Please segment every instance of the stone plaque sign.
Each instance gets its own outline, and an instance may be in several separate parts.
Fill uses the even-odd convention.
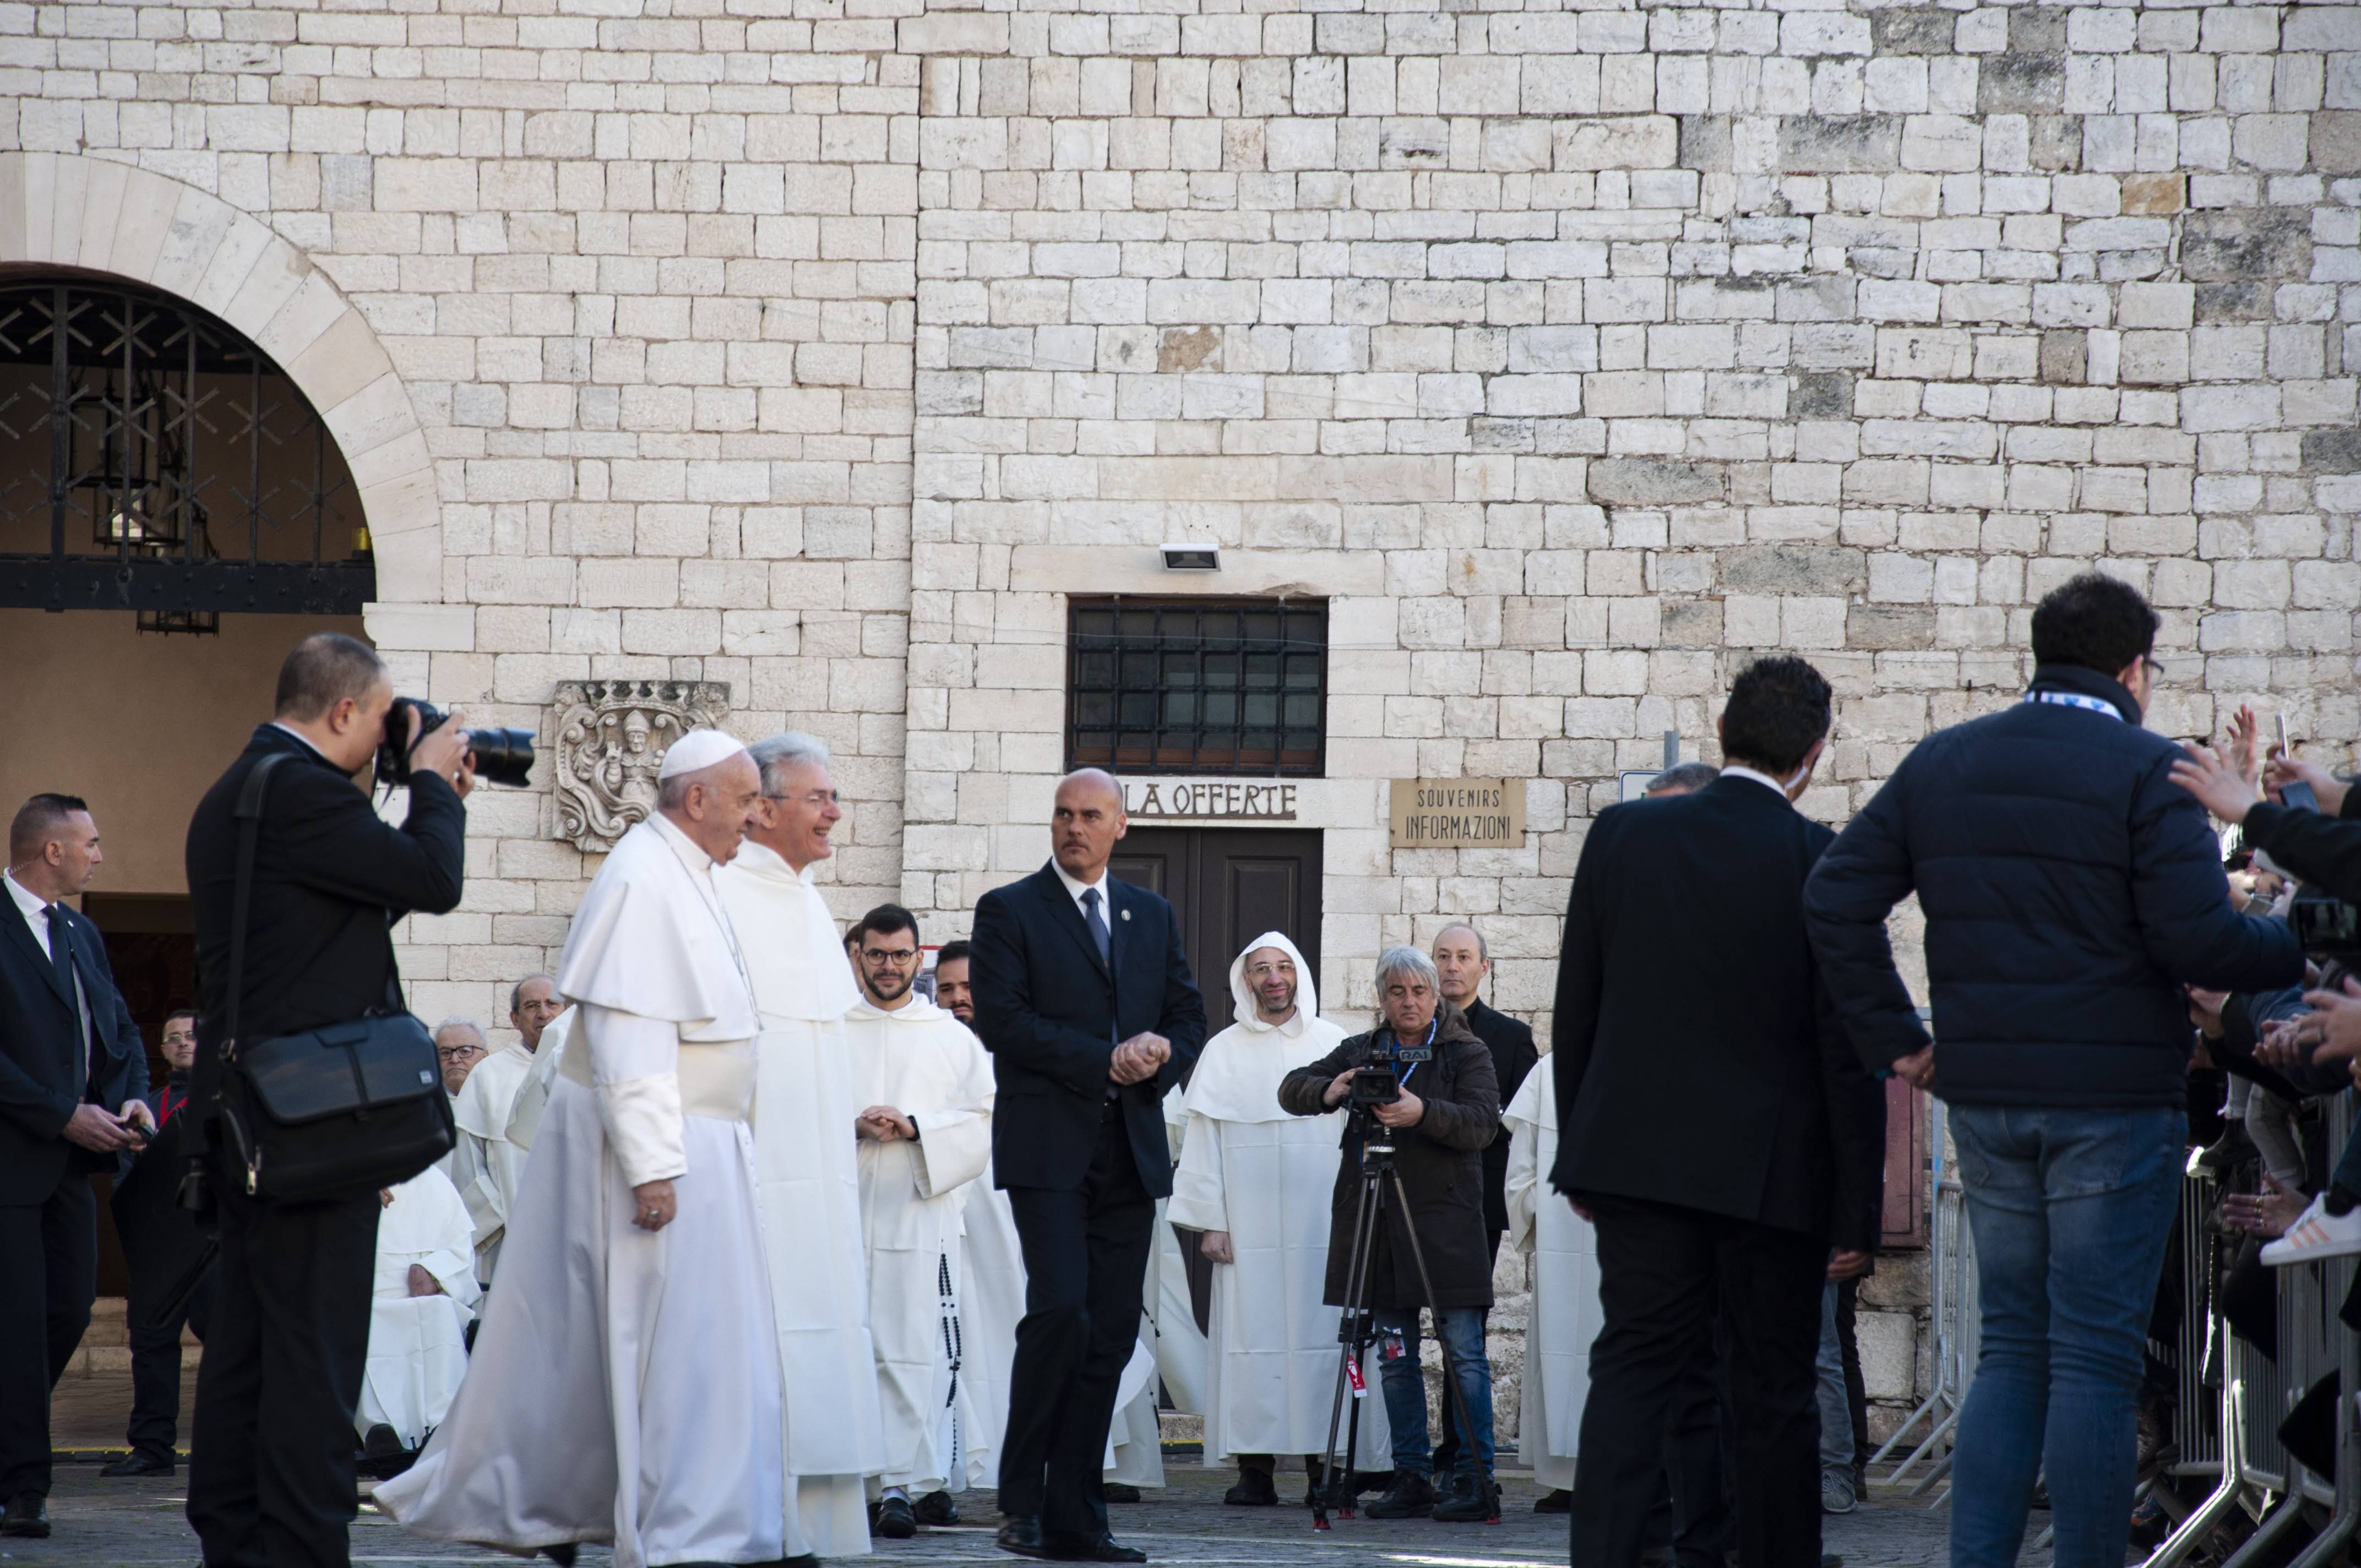
[[[1274,781],[1168,778],[1124,780],[1125,809],[1129,817],[1145,821],[1166,819],[1286,822],[1297,820],[1297,784]]]
[[[661,759],[673,742],[690,729],[718,726],[729,709],[730,688],[727,683],[664,680],[557,682],[554,696],[556,819],[555,836],[587,852],[606,852],[633,823],[644,820],[655,806]]]
[[[1522,849],[1525,840],[1525,779],[1483,778],[1479,779],[1399,779],[1392,781],[1389,847],[1397,850],[1425,849]]]

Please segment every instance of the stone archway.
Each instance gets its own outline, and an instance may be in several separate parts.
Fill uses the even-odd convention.
[[[388,649],[448,646],[434,626],[442,596],[440,517],[427,444],[402,381],[375,332],[319,267],[260,220],[185,183],[127,164],[63,154],[0,152],[0,265],[78,269],[138,282],[202,306],[269,354],[317,410],[348,465],[374,548],[378,598],[366,611],[372,635]]]

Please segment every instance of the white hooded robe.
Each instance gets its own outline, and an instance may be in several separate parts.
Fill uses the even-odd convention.
[[[1229,975],[1238,1021],[1208,1042],[1187,1088],[1188,1124],[1170,1210],[1172,1223],[1196,1232],[1228,1232],[1235,1262],[1213,1268],[1203,1453],[1208,1467],[1244,1454],[1312,1454],[1327,1444],[1339,1367],[1339,1310],[1323,1301],[1343,1113],[1299,1118],[1279,1108],[1277,1088],[1288,1072],[1326,1055],[1348,1036],[1345,1030],[1317,1016],[1317,993],[1309,967],[1289,938],[1274,931],[1254,938],[1234,962]],[[1290,954],[1298,970],[1297,1010],[1284,1024],[1264,1023],[1244,976],[1246,955],[1267,947]],[[1363,1364],[1367,1397],[1346,1399],[1361,1420],[1359,1453],[1375,1456],[1390,1453],[1373,1349]],[[1336,1437],[1340,1455],[1347,1435],[1340,1425]]]
[[[536,1055],[519,1042],[492,1054],[473,1068],[452,1105],[456,1134],[451,1176],[470,1217],[478,1279],[488,1285],[492,1280],[510,1211],[523,1168],[526,1151],[507,1140],[507,1129],[518,1092],[531,1073]]]
[[[1591,1347],[1604,1325],[1594,1231],[1547,1182],[1557,1151],[1554,1057],[1545,1053],[1522,1083],[1502,1117],[1512,1136],[1505,1185],[1510,1243],[1533,1259],[1532,1312],[1518,1442],[1519,1458],[1532,1468],[1536,1484],[1552,1488],[1572,1488]]]
[[[965,1364],[961,1308],[962,1189],[988,1168],[994,1081],[990,1058],[966,1026],[925,997],[914,997],[891,1012],[863,1002],[846,1016],[855,1106],[889,1105],[917,1124],[919,1139],[857,1142],[861,1210],[869,1266],[870,1315],[883,1404],[884,1458],[879,1481],[920,1495],[950,1487],[959,1460],[954,1385]]]
[[[467,1370],[465,1332],[479,1297],[469,1214],[457,1191],[441,1172],[432,1168],[390,1190],[392,1201],[379,1215],[372,1307],[365,1375],[355,1426],[363,1437],[379,1423],[391,1427],[406,1450],[414,1450],[445,1420]],[[408,1273],[413,1265],[423,1266],[442,1288],[442,1294],[412,1295]]]
[[[786,1463],[796,1503],[813,1552],[824,1556],[861,1555],[869,1550],[864,1480],[885,1467],[882,1409],[868,1311],[867,1265],[862,1230],[857,1158],[851,1133],[858,1111],[842,1019],[861,998],[811,865],[799,875],[775,851],[750,840],[715,879],[725,906],[744,940],[760,1017],[759,1076],[752,1130],[770,1280],[786,1393]]]

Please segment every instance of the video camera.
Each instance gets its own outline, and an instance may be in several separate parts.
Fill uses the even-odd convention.
[[[2361,906],[2337,897],[2313,883],[2301,883],[2288,909],[2289,923],[2305,954],[2316,959],[2339,961],[2349,968],[2361,968]],[[2317,795],[2309,784],[2296,781],[2279,787],[2280,803],[2290,808],[2319,812]]]
[[[1433,1047],[1427,1040],[1414,1045],[1402,1045],[1389,1029],[1380,1029],[1377,1041],[1367,1047],[1363,1062],[1356,1068],[1348,1087],[1346,1106],[1355,1114],[1365,1113],[1380,1105],[1394,1103],[1400,1096],[1400,1067],[1433,1059]]]
[[[450,714],[422,699],[397,696],[387,713],[385,733],[377,754],[376,777],[381,784],[406,785],[412,775],[408,758],[414,742],[448,722]],[[514,787],[529,787],[533,749],[533,732],[516,728],[488,728],[465,730],[478,775],[491,783]],[[411,736],[409,715],[414,710],[421,718],[416,738]]]

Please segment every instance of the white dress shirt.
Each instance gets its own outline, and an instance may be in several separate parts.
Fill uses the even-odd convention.
[[[1111,938],[1114,915],[1108,874],[1104,869],[1095,883],[1084,883],[1069,873],[1053,860],[1052,867],[1088,925],[1092,914],[1082,901],[1085,891],[1096,891],[1099,921],[1107,927]]]
[[[18,883],[11,872],[0,869],[0,878],[43,954],[54,963],[48,904]],[[91,1018],[88,994],[77,967],[73,970],[80,1030],[76,1056],[77,1069],[87,1085]],[[77,1093],[87,1095],[87,1087],[81,1087]]]

